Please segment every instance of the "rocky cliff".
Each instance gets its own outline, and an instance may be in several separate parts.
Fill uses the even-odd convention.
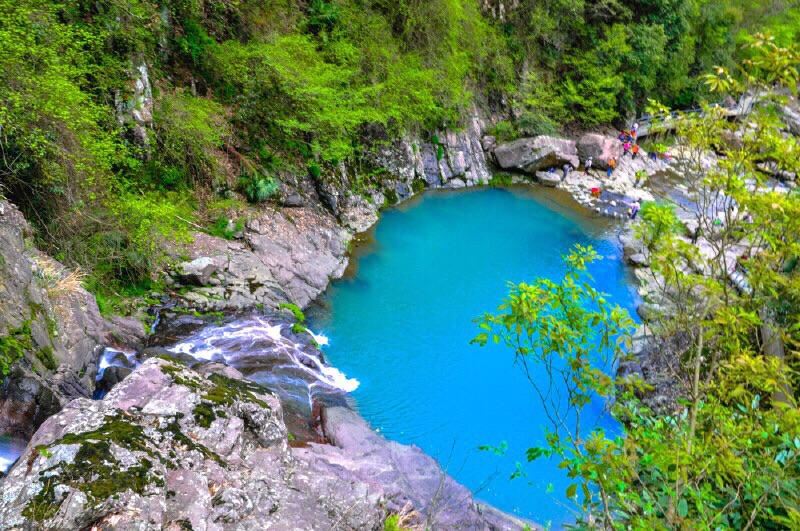
[[[194,234],[194,241],[174,254],[184,258],[168,274],[168,281],[174,289],[181,291],[180,299],[185,307],[202,311],[245,308],[260,305],[273,308],[288,302],[304,307],[324,291],[331,280],[341,277],[346,269],[348,245],[354,235],[366,230],[377,222],[381,208],[399,203],[428,188],[458,188],[488,184],[491,175],[482,143],[484,123],[476,111],[463,131],[445,131],[432,134],[427,141],[418,136],[395,139],[389,138],[383,130],[371,131],[369,155],[363,168],[339,164],[336,170],[325,174],[287,177],[283,186],[281,206],[263,210],[249,220],[236,241],[230,241],[198,232]]]
[[[0,361],[2,384],[0,391],[0,433],[28,438],[42,422],[74,398],[92,396],[98,358],[103,345],[126,341],[135,343],[144,338],[144,328],[139,321],[118,320],[112,323],[101,318],[94,297],[82,288],[75,273],[67,271],[62,265],[36,250],[29,242],[31,230],[19,210],[4,199],[0,204]]]
[[[240,379],[241,374],[229,367],[212,364],[199,373],[173,361],[153,357],[112,390],[102,402],[79,398],[44,423],[17,464],[3,481],[0,502],[0,529],[137,529],[239,529],[382,529],[387,514],[403,512],[409,522],[433,529],[519,529],[524,523],[474,503],[469,491],[444,474],[434,460],[415,447],[390,442],[375,434],[355,412],[338,407],[326,411],[324,429],[336,446],[311,444],[292,449],[279,401],[265,389]]]

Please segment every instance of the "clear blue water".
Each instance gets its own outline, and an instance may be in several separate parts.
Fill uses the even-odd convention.
[[[477,498],[542,524],[550,521],[556,528],[573,518],[563,492],[570,483],[555,461],[544,460],[524,465],[527,477],[509,480],[517,461],[525,463],[524,450],[543,441],[543,428],[547,423],[531,385],[513,362],[513,352],[501,346],[480,347],[468,344],[479,331],[472,319],[495,309],[507,292],[506,281],[529,281],[540,275],[559,280],[565,270],[560,257],[576,243],[593,244],[604,258],[590,269],[599,286],[624,308],[635,309],[635,293],[619,251],[611,239],[615,229],[601,220],[591,220],[530,192],[488,189],[479,191],[427,193],[419,200],[385,212],[373,235],[357,249],[349,276],[333,284],[310,314],[311,329],[327,336],[330,343],[323,349],[331,364],[361,383],[353,395],[363,416],[387,438],[418,446],[439,460],[451,475],[477,493]],[[480,445],[497,445],[504,441],[509,445],[504,457],[477,450]],[[615,420],[606,414],[598,422],[614,431]],[[602,404],[595,404],[595,412],[601,414]]]

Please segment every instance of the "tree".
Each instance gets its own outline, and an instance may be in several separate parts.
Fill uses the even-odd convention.
[[[797,400],[798,337],[800,333],[800,277],[797,266],[800,249],[800,193],[780,194],[768,186],[763,168],[797,171],[796,140],[781,133],[776,114],[782,100],[777,94],[777,85],[797,86],[798,53],[775,45],[769,38],[757,36],[739,76],[720,68],[702,80],[713,90],[758,96],[755,106],[746,105],[740,119],[729,121],[723,110],[709,107],[703,115],[681,116],[678,121],[678,163],[692,200],[690,205],[655,205],[644,211],[638,233],[648,255],[647,281],[653,295],[647,323],[659,341],[652,350],[666,358],[680,398],[662,411],[653,411],[644,404],[642,383],[595,373],[590,351],[582,350],[594,332],[562,306],[586,300],[564,286],[537,280],[533,293],[515,286],[500,315],[481,318],[481,326],[490,329],[475,340],[485,342],[491,332],[514,348],[517,360],[535,361],[546,371],[558,369],[569,397],[567,406],[542,404],[546,408],[560,407],[544,449],[531,449],[529,458],[557,454],[583,490],[581,527],[632,529],[796,529],[800,524],[800,417]],[[626,426],[626,436],[610,440],[595,430],[585,437],[575,436],[577,429],[565,430],[564,425],[580,427],[580,415],[564,416],[587,400],[587,392],[616,399],[612,411]],[[612,313],[595,313],[602,338],[605,330],[623,331]],[[691,245],[680,224],[701,228],[701,247]],[[565,366],[553,366],[551,359],[564,359]],[[569,498],[577,492],[574,486],[566,491]]]
[[[616,380],[608,374],[621,359],[624,339],[633,327],[633,322],[625,310],[608,302],[603,294],[590,285],[587,265],[598,258],[593,248],[577,245],[564,259],[568,269],[562,281],[558,283],[546,278],[538,278],[531,284],[510,285],[510,295],[498,308],[498,314],[486,314],[477,321],[484,331],[472,341],[483,346],[492,338],[495,343],[503,342],[515,352],[515,362],[519,364],[539,396],[544,411],[552,426],[546,435],[548,447],[528,449],[529,461],[544,456],[559,456],[569,475],[578,481],[567,489],[567,498],[575,497],[580,486],[586,509],[600,511],[607,526],[613,523],[610,498],[615,481],[606,463],[599,459],[609,443],[600,428],[592,428],[597,421],[584,422],[583,407],[595,399],[607,399],[613,396]],[[531,376],[533,370],[543,370],[547,376],[544,386]]]

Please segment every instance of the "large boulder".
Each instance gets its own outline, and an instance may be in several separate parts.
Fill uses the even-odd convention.
[[[180,281],[189,285],[204,286],[209,283],[212,275],[217,271],[217,267],[212,258],[205,256],[191,261],[182,263],[178,267]]]
[[[518,170],[533,174],[537,171],[546,168],[555,166],[560,167],[567,163],[577,168],[580,163],[575,143],[569,140],[546,136],[538,136],[533,138],[524,138],[497,146],[494,150],[495,157],[499,165],[504,169]]]
[[[590,156],[593,158],[593,168],[608,169],[607,161],[612,157],[616,158],[619,162],[622,152],[620,143],[618,139],[604,136],[599,134],[587,133],[581,137],[577,143],[577,152],[582,163],[586,161]]]
[[[298,529],[383,529],[388,512],[410,511],[414,528],[504,530],[521,529],[526,522],[477,505],[470,492],[443,471],[435,460],[416,447],[390,442],[373,431],[355,411],[335,407],[323,413],[326,431],[334,445],[309,443],[292,449],[280,401],[264,388],[240,379],[241,374],[226,367],[205,376],[173,361],[150,359],[110,391],[103,401],[75,400],[43,424],[9,474],[0,481],[0,531],[16,529],[88,529],[94,525],[132,530],[190,529],[225,530]]]
[[[552,187],[556,187],[561,182],[563,173],[559,172],[537,171],[535,175],[537,181],[544,186]]]

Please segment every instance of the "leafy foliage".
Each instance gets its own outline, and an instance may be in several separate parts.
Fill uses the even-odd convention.
[[[703,99],[715,84],[697,82],[696,76],[712,65],[731,67],[742,31],[761,24],[774,29],[780,44],[792,41],[797,10],[763,0],[693,0],[625,2],[618,0],[524,0],[506,5],[502,14],[493,0],[327,0],[258,2],[254,0],[184,1],[107,0],[102,2],[48,0],[0,1],[0,73],[0,176],[7,194],[36,226],[39,247],[73,266],[81,266],[99,279],[136,284],[156,274],[166,254],[151,255],[153,242],[185,237],[191,223],[202,222],[212,193],[229,199],[235,192],[240,174],[247,177],[239,192],[257,205],[274,195],[284,174],[308,167],[315,179],[327,179],[341,162],[359,168],[369,152],[365,131],[380,130],[389,137],[458,127],[476,103],[515,118],[495,127],[499,138],[555,133],[566,124],[594,125],[642,111],[649,97],[683,105]],[[154,97],[153,121],[133,127],[133,92],[140,76],[144,64]],[[353,181],[356,193],[372,187],[370,169]],[[194,197],[175,203],[175,192]]]
[[[797,169],[796,140],[780,135],[776,109],[786,100],[766,89],[783,82],[796,91],[800,55],[765,36],[755,36],[741,79],[721,67],[703,79],[713,91],[749,90],[764,97],[741,122],[729,122],[722,112],[708,107],[706,114],[682,117],[677,135],[690,204],[655,203],[644,209],[638,235],[648,249],[650,266],[642,274],[650,291],[658,293],[660,309],[646,323],[661,341],[650,355],[668,364],[668,376],[680,399],[664,411],[651,411],[641,399],[649,390],[638,378],[613,378],[597,370],[589,353],[602,353],[607,344],[591,345],[595,329],[617,331],[621,320],[611,312],[591,313],[585,303],[598,300],[590,286],[578,284],[572,268],[561,284],[539,278],[532,286],[514,286],[499,314],[484,316],[479,323],[485,330],[475,340],[485,344],[490,334],[509,345],[527,370],[560,375],[567,397],[555,402],[546,390],[537,389],[553,426],[545,447],[528,450],[529,460],[556,455],[575,481],[565,493],[583,509],[577,528],[636,529],[796,529],[800,524],[800,418],[798,411],[799,381],[800,285],[796,262],[800,252],[800,193],[779,194],[766,188],[757,164],[770,159],[782,169]],[[616,397],[612,410],[626,425],[626,437],[607,438],[599,429],[583,436],[580,407],[592,397]],[[678,230],[678,218],[701,227],[703,253]],[[746,284],[731,282],[733,270],[746,274]],[[725,142],[734,132],[743,138],[740,147]],[[707,160],[710,149],[722,150],[714,165]],[[583,251],[570,258],[576,264],[592,256]]]

